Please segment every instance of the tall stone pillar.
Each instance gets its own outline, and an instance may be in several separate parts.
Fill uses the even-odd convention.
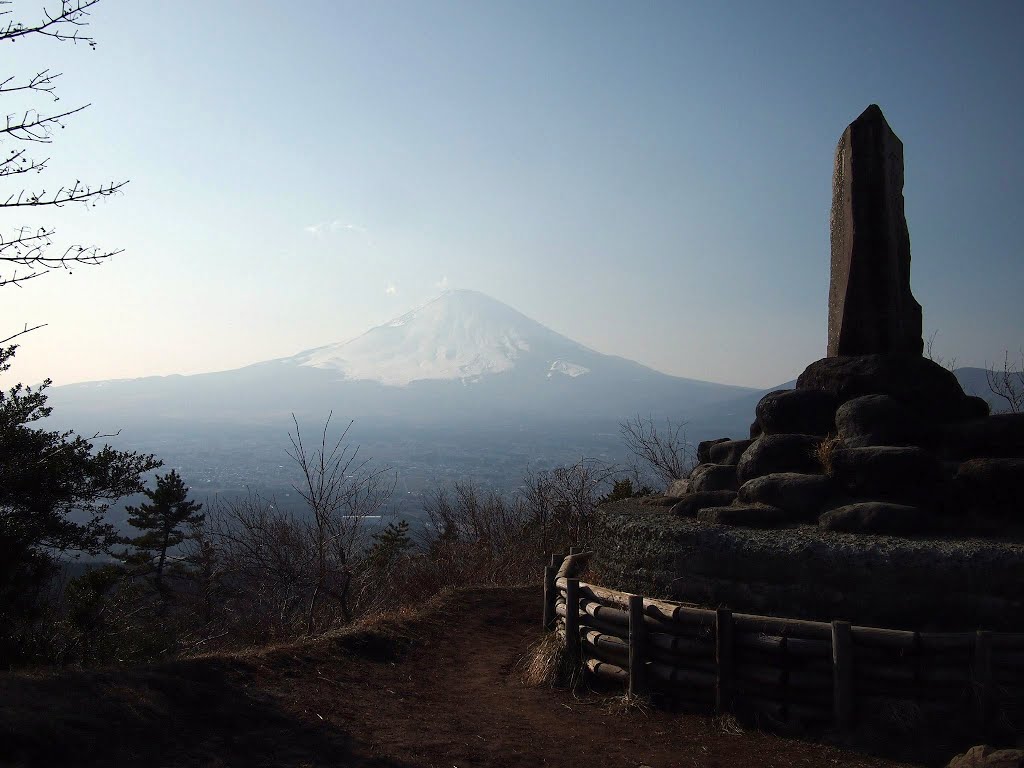
[[[871,105],[844,131],[836,149],[833,180],[833,198],[830,218],[831,240],[831,273],[829,301],[828,357],[879,354],[895,356],[921,356],[923,349],[921,308],[910,289],[910,243],[904,208],[903,188],[904,180],[903,144],[891,129],[877,105]]]

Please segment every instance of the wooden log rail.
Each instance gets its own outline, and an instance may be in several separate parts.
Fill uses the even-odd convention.
[[[580,581],[574,576],[590,553],[576,553],[567,558],[553,557],[544,577],[544,628],[557,630],[566,638],[567,652],[574,665],[597,678],[625,686],[634,696],[655,692],[724,712],[754,710],[782,719],[794,719],[851,728],[882,699],[912,700],[924,709],[954,714],[969,700],[980,732],[990,728],[1004,702],[1024,707],[1024,633],[960,632],[922,632],[858,626],[842,621],[822,622],[738,613],[623,593]]]

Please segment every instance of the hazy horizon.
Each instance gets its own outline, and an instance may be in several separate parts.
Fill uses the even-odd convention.
[[[59,105],[33,100],[38,110],[92,103],[45,147],[51,170],[9,187],[49,188],[78,178],[93,183],[130,179],[123,194],[89,209],[11,211],[6,227],[54,223],[60,243],[84,241],[126,251],[105,265],[55,273],[5,291],[4,337],[26,325],[49,324],[25,337],[3,385],[52,378],[55,384],[230,369],[353,338],[451,287],[479,290],[576,342],[678,376],[759,388],[780,384],[825,354],[829,256],[828,216],[834,146],[843,130],[869,103],[878,103],[905,147],[907,212],[913,252],[912,286],[938,354],[979,368],[1021,348],[1023,264],[1015,191],[1024,166],[1017,146],[1024,105],[1007,95],[1024,72],[1018,44],[1024,28],[1024,6],[1014,3],[859,4],[855,9],[800,2],[781,9],[756,4],[623,6],[610,3],[307,3],[301,9],[187,1],[169,6],[103,0],[89,20],[97,50],[42,39],[19,42],[11,75],[58,71]],[[182,19],[188,19],[188,55],[182,54]]]

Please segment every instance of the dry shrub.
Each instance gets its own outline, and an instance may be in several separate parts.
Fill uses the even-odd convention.
[[[552,687],[564,685],[569,676],[564,639],[556,632],[545,632],[538,640],[531,644],[524,655],[517,661],[516,668],[524,684],[533,687],[547,686]]]
[[[821,442],[815,450],[814,455],[823,468],[825,473],[830,476],[833,474],[833,458],[835,451],[843,448],[843,440],[836,435],[830,435]]]

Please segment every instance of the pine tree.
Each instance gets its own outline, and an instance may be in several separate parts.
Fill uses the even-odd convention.
[[[373,544],[366,554],[372,563],[385,566],[390,564],[414,546],[410,536],[410,527],[408,521],[402,520],[397,523],[390,523],[380,532],[372,536]]]
[[[177,546],[185,540],[185,527],[200,525],[206,516],[200,512],[202,505],[188,500],[188,489],[174,469],[168,475],[156,475],[156,489],[143,491],[150,501],[137,507],[130,506],[125,509],[129,514],[128,523],[135,528],[143,531],[142,535],[126,540],[137,549],[137,555],[129,559],[133,561],[147,563],[154,567],[154,585],[160,590],[168,550]]]

